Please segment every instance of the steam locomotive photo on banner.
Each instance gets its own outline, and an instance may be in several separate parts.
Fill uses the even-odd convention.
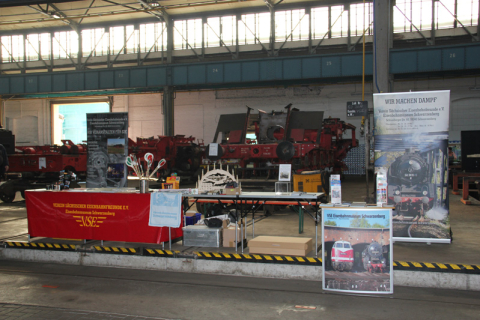
[[[323,264],[323,289],[326,290],[362,293],[393,293],[393,259],[392,248],[391,209],[381,208],[361,208],[323,207],[322,212],[322,226],[323,236],[322,240]]]
[[[387,203],[395,207],[393,219],[393,235],[395,239],[407,241],[430,242],[435,238],[435,242],[450,242],[449,202],[448,193],[448,157],[449,91],[438,91],[434,92],[417,92],[382,94],[374,95],[375,139],[375,167],[377,172],[382,171],[386,173],[387,179]]]

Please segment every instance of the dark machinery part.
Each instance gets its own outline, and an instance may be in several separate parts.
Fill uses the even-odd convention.
[[[394,204],[396,209],[395,213],[402,216],[414,217],[418,215],[423,216],[423,214],[433,207],[435,188],[431,180],[432,174],[432,167],[431,163],[434,157],[428,154],[432,152],[421,153],[409,147],[403,155],[397,158],[391,165],[387,173],[387,179],[389,182],[389,189],[388,200],[390,204]]]
[[[278,158],[284,161],[288,161],[290,160],[294,157],[295,153],[295,147],[292,142],[286,141],[281,141],[277,146],[276,150],[276,154]]]
[[[383,256],[383,248],[378,242],[374,241],[366,246],[362,253],[362,259],[363,265],[365,270],[369,272],[385,272],[386,268],[386,260]]]

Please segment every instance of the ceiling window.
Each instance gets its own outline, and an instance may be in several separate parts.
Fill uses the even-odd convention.
[[[195,48],[202,48],[202,29],[202,19],[193,19],[191,20],[180,20],[174,21],[174,50],[186,49]]]
[[[293,10],[281,11],[275,12],[275,37],[277,42],[291,41],[308,40],[309,30],[309,15],[305,13],[305,9],[301,9],[297,10]]]
[[[351,36],[362,36],[365,29],[365,35],[373,35],[373,2],[367,2],[365,3],[350,4],[350,20]]]
[[[166,24],[163,22],[159,23],[141,24],[139,27],[139,32],[140,52],[165,51],[167,46],[167,35]]]
[[[246,14],[241,16],[241,20],[238,25],[238,37],[239,45],[253,44],[264,43],[268,43],[270,38],[270,12],[264,13]]]
[[[14,35],[10,36],[3,36],[0,38],[1,44],[1,50],[2,62],[18,62],[24,60],[24,50],[23,35]]]
[[[78,34],[74,31],[64,31],[62,32],[55,32],[54,37],[52,41],[53,51],[53,55],[54,59],[75,58],[78,54]]]
[[[94,56],[102,56],[108,54],[109,34],[104,28],[98,28],[94,29],[90,29],[82,30],[82,53],[83,57],[87,57],[91,55]]]

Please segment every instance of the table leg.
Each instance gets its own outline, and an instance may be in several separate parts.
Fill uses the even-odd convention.
[[[469,180],[468,178],[464,178],[463,182],[462,197],[461,202],[467,205],[471,204],[471,201],[467,200],[469,199]]]
[[[458,174],[455,174],[454,172],[453,177],[453,181],[452,194],[459,195],[458,182]]]
[[[303,211],[302,206],[299,206],[299,212],[298,210],[299,218],[299,234],[303,233],[304,229],[304,215]]]

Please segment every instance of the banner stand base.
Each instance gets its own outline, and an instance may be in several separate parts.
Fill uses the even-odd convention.
[[[429,244],[436,243],[449,244],[451,243],[451,239],[447,239],[429,238],[420,238],[400,237],[392,237],[393,242],[404,242],[421,243],[425,243]]]

